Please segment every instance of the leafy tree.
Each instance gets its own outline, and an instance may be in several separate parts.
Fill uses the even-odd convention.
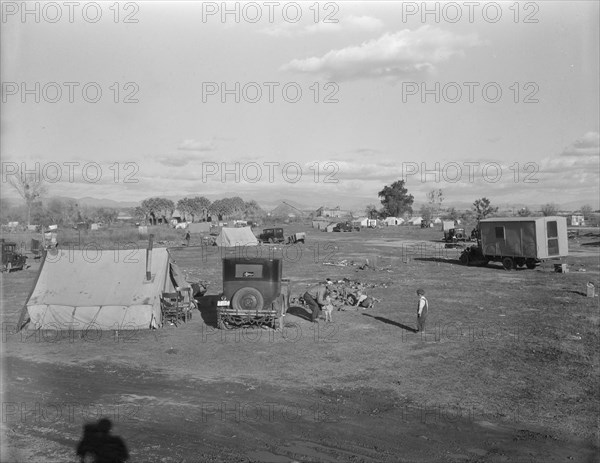
[[[484,197],[476,200],[473,204],[473,208],[476,215],[477,220],[483,219],[490,215],[494,214],[498,211],[498,207],[492,207],[489,199]]]
[[[245,203],[244,213],[243,214],[246,219],[250,218],[250,219],[254,218],[263,217],[266,215],[264,210],[260,207],[256,201],[252,200]]]
[[[531,212],[529,208],[527,207],[526,207],[519,209],[517,212],[517,216],[522,217],[527,217],[531,216]]]
[[[367,217],[370,219],[373,219],[377,217],[378,215],[377,207],[376,206],[371,204],[371,205],[366,206],[365,212]]]
[[[584,219],[589,219],[591,214],[593,210],[591,206],[587,205],[585,205],[580,208],[580,210],[581,212],[584,217]]]
[[[447,212],[445,217],[450,220],[455,221],[460,218],[460,215],[458,211],[453,207],[451,207]]]
[[[551,216],[556,214],[558,210],[557,204],[549,203],[542,206],[541,211],[543,216]]]
[[[47,189],[41,177],[35,174],[30,174],[22,173],[19,175],[11,175],[9,181],[10,184],[24,200],[26,205],[27,211],[26,220],[27,218],[27,225],[31,225],[31,213],[33,205],[38,201],[47,193]]]
[[[142,201],[141,206],[147,219],[154,225],[158,222],[158,219],[162,219],[163,224],[167,223],[167,217],[171,214],[174,209],[174,202],[168,199],[157,197],[152,197]]]
[[[377,194],[381,198],[381,203],[383,206],[383,214],[389,216],[398,217],[407,212],[412,214],[412,205],[414,201],[413,195],[408,194],[408,190],[404,186],[404,180],[398,180],[390,186],[386,186]]]
[[[441,208],[441,205],[444,200],[442,189],[432,189],[427,195],[428,202],[430,206],[431,211],[432,215],[435,211],[438,215]]]
[[[430,205],[422,205],[420,209],[419,213],[423,220],[427,222],[428,223],[432,221],[434,210]]]
[[[206,219],[211,202],[205,197],[197,197],[191,198],[186,197],[179,200],[177,204],[177,208],[181,212],[187,215],[191,215],[193,223],[200,216]]]

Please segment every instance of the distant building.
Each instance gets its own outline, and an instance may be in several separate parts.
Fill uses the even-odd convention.
[[[575,214],[570,216],[570,225],[573,226],[585,226],[585,220],[583,215]]]
[[[351,211],[343,210],[338,206],[334,208],[330,208],[322,206],[316,210],[316,217],[332,217],[337,218],[352,217]]]

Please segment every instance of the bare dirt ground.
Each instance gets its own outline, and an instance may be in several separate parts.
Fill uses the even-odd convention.
[[[370,294],[382,301],[373,308],[333,312],[334,324],[313,326],[304,308],[291,307],[282,333],[266,329],[217,330],[210,296],[189,323],[153,331],[119,332],[14,332],[14,325],[35,279],[37,264],[26,270],[2,275],[2,462],[76,462],[75,449],[85,423],[107,416],[113,421],[113,432],[124,439],[134,462],[530,462],[598,462],[599,368],[599,324],[598,297],[586,298],[586,285],[590,280],[598,290],[600,279],[598,235],[570,240],[569,273],[557,274],[551,261],[534,270],[505,271],[497,263],[484,268],[458,266],[458,251],[441,248],[439,230],[391,228],[329,235],[308,229],[308,243],[299,247],[261,246],[262,255],[284,256],[284,275],[293,280],[295,296],[317,279],[345,277],[375,284]],[[209,280],[209,295],[218,294],[222,286],[219,249],[192,247],[173,249],[172,253],[190,280]],[[425,334],[415,334],[416,290],[420,286],[426,290],[431,310]],[[369,267],[325,265],[344,261],[367,262]]]

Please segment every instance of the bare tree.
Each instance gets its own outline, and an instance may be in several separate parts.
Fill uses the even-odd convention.
[[[21,173],[20,175],[15,175],[11,176],[9,182],[24,200],[26,204],[27,212],[27,224],[29,227],[31,220],[31,210],[34,203],[42,198],[47,192],[47,188],[40,176],[33,174],[25,174]]]
[[[556,214],[558,210],[557,204],[549,203],[542,206],[541,211],[544,217],[545,216],[552,216]]]

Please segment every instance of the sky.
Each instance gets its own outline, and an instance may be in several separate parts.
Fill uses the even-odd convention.
[[[599,3],[590,1],[518,2],[157,2],[2,3],[0,75],[2,82],[1,127],[2,195],[12,197],[9,177],[27,169],[47,183],[49,196],[90,197],[136,202],[152,196],[205,196],[212,198],[236,196],[266,204],[285,198],[315,208],[321,205],[358,209],[378,202],[378,191],[400,179],[419,204],[432,189],[442,189],[446,204],[470,203],[485,195],[495,204],[582,203],[600,209],[599,140]]]

